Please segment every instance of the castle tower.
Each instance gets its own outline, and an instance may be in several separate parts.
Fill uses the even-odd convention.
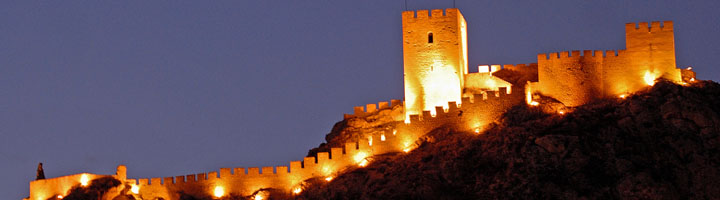
[[[462,93],[464,76],[467,72],[467,44],[466,21],[457,8],[451,8],[444,10],[432,10],[429,14],[428,10],[406,11],[402,13],[404,72],[405,111],[406,117],[413,114],[420,114],[424,110],[429,110],[434,114],[436,105],[447,108],[449,101],[460,102]]]
[[[620,94],[634,92],[649,85],[657,78],[662,78],[677,82],[682,80],[680,72],[676,67],[673,26],[672,20],[661,22],[653,22],[627,23],[625,26],[626,46],[626,50],[620,50],[617,57],[612,54],[606,56],[603,66],[603,85],[605,85],[604,92],[607,96],[616,96]]]
[[[647,22],[641,22],[637,24],[631,23],[626,24],[626,47],[628,56],[631,58],[631,65],[639,69],[647,70],[659,77],[665,78],[674,81],[680,81],[680,72],[676,67],[675,54],[673,24],[671,20],[663,22],[661,27],[661,22],[655,22],[651,22],[649,28]]]

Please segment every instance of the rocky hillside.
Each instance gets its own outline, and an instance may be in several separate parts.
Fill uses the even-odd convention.
[[[666,82],[659,82],[653,87],[623,99],[607,99],[583,106],[565,114],[547,113],[538,108],[521,105],[513,108],[498,122],[480,134],[458,131],[450,127],[436,129],[421,139],[422,146],[408,153],[399,153],[376,156],[368,167],[351,169],[329,182],[319,180],[311,181],[298,198],[305,199],[485,199],[489,198],[520,199],[538,198],[543,199],[676,199],[680,198],[711,199],[720,197],[720,87],[717,83],[701,81],[685,87]]]

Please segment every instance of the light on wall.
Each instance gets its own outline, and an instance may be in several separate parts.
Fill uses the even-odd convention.
[[[87,186],[89,183],[89,178],[87,174],[82,174],[80,180],[81,185],[83,186]]]
[[[301,187],[298,187],[294,188],[292,192],[295,194],[300,194],[302,192],[302,188]]]
[[[357,166],[363,167],[367,165],[368,163],[369,162],[365,159],[369,156],[368,155],[366,152],[358,152],[354,157],[353,155],[353,160],[359,165]]]
[[[139,186],[134,184],[132,184],[131,187],[131,192],[134,194],[139,194]]]
[[[413,150],[413,146],[410,146],[413,144],[409,141],[405,141],[403,144],[404,148],[403,146],[403,152],[407,153],[412,150]]]
[[[225,195],[225,191],[223,187],[221,186],[216,186],[213,193],[215,197],[221,197]]]
[[[643,77],[644,80],[647,85],[652,86],[655,84],[656,74],[649,72],[651,71],[646,71]]]

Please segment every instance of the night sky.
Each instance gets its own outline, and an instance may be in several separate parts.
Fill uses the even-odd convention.
[[[333,125],[355,106],[403,98],[401,12],[405,9],[403,0],[343,1],[114,1],[101,3],[94,1],[4,1],[0,9],[0,199],[20,199],[28,195],[28,183],[34,179],[37,163],[43,161],[48,178],[84,172],[113,175],[118,164],[127,165],[130,179],[184,175],[217,170],[222,167],[250,167],[286,165],[293,160],[301,160],[307,150],[320,144]],[[520,1],[457,0],[456,5],[468,21],[469,65],[492,64],[516,64],[536,62],[536,53],[583,49],[602,50],[624,49],[624,22],[674,20],[677,64],[681,67],[693,66],[700,79],[719,80],[720,30],[720,1],[706,1]],[[453,1],[430,1],[408,0],[408,10],[452,7]]]

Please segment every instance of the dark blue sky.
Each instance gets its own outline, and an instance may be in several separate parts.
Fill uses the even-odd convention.
[[[401,24],[402,0],[347,1],[117,1],[100,3],[96,1],[4,1],[0,7],[0,170],[4,171],[0,184],[0,195],[4,199],[19,199],[28,195],[28,182],[34,179],[37,162],[44,162],[46,175],[50,177],[86,172],[112,175],[117,164],[126,164],[130,178],[143,178],[182,175],[216,170],[221,167],[243,167],[285,165],[292,160],[301,160],[308,150],[322,142],[334,123],[354,106],[403,98]],[[720,70],[716,67],[720,53],[720,1],[706,1],[488,1],[457,0],[457,5],[468,21],[470,67],[482,64],[512,64],[536,62],[536,53],[589,49],[608,50],[624,48],[624,22],[674,20],[678,66],[694,66],[700,79],[718,80]],[[409,9],[451,8],[452,1],[409,0]]]

